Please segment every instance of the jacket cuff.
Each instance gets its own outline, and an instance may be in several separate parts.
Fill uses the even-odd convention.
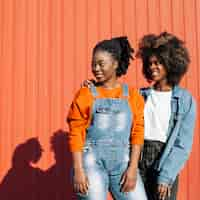
[[[162,175],[158,175],[157,178],[157,183],[160,184],[166,184],[170,185],[173,184],[173,180],[170,178]]]

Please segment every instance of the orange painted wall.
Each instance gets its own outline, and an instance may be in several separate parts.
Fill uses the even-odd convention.
[[[0,182],[5,177],[11,165],[11,160],[16,146],[31,138],[37,136],[44,150],[42,157],[36,166],[44,170],[50,169],[55,163],[54,152],[50,151],[50,137],[60,130],[67,130],[65,118],[71,101],[82,80],[91,77],[90,68],[91,50],[97,41],[112,36],[127,35],[135,48],[139,39],[143,34],[160,32],[166,30],[175,34],[185,40],[190,52],[192,61],[189,71],[181,84],[190,90],[197,100],[199,112],[200,88],[199,68],[200,62],[200,0],[194,0],[73,0],[0,0],[0,123]],[[200,135],[200,123],[198,114],[194,143],[191,156],[181,175],[179,195],[179,200],[199,200],[200,174]],[[124,79],[134,86],[139,87],[143,86],[145,82],[141,74],[141,64],[138,60],[133,62],[127,75]],[[66,199],[72,199],[68,186]]]

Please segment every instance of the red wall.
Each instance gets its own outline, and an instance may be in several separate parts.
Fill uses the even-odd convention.
[[[81,0],[0,0],[0,120],[0,181],[6,175],[11,165],[11,160],[15,146],[36,135],[45,150],[37,166],[44,170],[49,169],[55,162],[53,154],[50,150],[50,138],[58,129],[67,130],[65,120],[66,114],[73,96],[83,80],[91,76],[90,69],[90,61],[92,48],[98,40],[108,38],[112,36],[127,35],[136,49],[139,38],[145,34],[150,33],[157,33],[166,30],[175,34],[185,40],[190,51],[192,63],[188,72],[181,85],[188,88],[199,103],[200,87],[199,69],[200,61],[200,0],[194,0]],[[196,127],[196,131],[192,153],[188,163],[182,172],[179,195],[179,200],[199,200],[198,194],[200,185],[200,154],[199,118]],[[143,86],[145,82],[141,74],[141,64],[138,60],[133,62],[128,74],[124,79],[134,86],[139,87]]]

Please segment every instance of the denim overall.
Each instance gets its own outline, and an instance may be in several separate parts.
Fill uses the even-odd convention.
[[[92,118],[90,126],[87,130],[85,146],[83,152],[83,158],[84,168],[88,178],[89,178],[89,190],[87,195],[78,194],[78,200],[106,200],[108,191],[110,191],[114,199],[119,200],[147,200],[143,184],[139,172],[137,175],[137,181],[135,190],[127,193],[122,193],[121,190],[120,180],[124,172],[127,168],[129,160],[130,148],[130,136],[133,118],[133,116],[128,101],[128,86],[123,84],[123,98],[98,98],[98,94],[96,89],[94,86],[90,89],[94,99],[92,110]]]

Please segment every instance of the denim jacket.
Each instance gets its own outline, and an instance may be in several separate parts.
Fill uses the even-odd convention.
[[[190,152],[192,148],[195,121],[196,113],[196,104],[193,98],[190,93],[186,90],[177,86],[175,86],[172,91],[171,104],[171,115],[169,123],[168,134],[169,136],[163,153],[160,159],[155,163],[154,168],[157,173],[157,182],[160,183],[172,184],[182,168],[189,157]],[[146,101],[150,93],[151,88],[143,88],[139,91]]]

